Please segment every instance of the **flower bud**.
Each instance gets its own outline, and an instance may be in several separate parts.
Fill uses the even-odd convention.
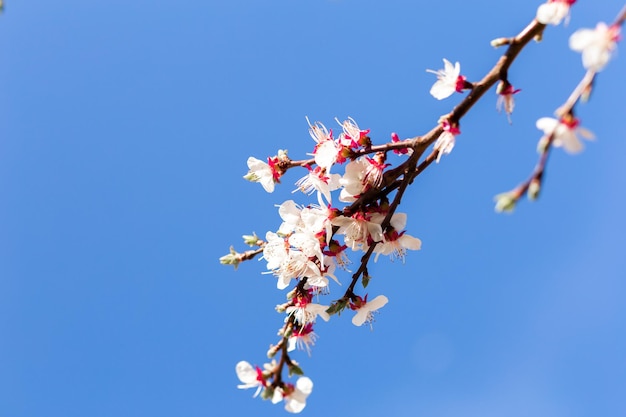
[[[276,345],[270,345],[270,347],[267,352],[267,357],[271,359],[272,358],[276,355],[279,350],[279,347]]]
[[[529,199],[532,201],[536,200],[538,197],[540,192],[541,184],[540,180],[536,178],[533,178],[529,185],[527,193]]]
[[[277,156],[280,161],[288,161],[290,160],[288,157],[286,148],[285,150],[278,149]]]
[[[226,265],[234,265],[234,266],[236,270],[241,261],[241,254],[235,251],[233,247],[231,245],[230,249],[230,253],[219,258],[220,263]]]
[[[490,43],[492,47],[497,48],[501,46],[507,45],[510,44],[510,40],[509,38],[501,37],[502,38],[497,38],[491,41]]]
[[[502,193],[495,196],[494,199],[496,202],[495,210],[497,213],[506,212],[512,212],[514,209],[517,202],[518,198],[517,194],[513,192],[505,192],[507,193]]]
[[[283,304],[280,304],[276,305],[275,310],[279,313],[284,313],[289,306],[288,302]]]
[[[249,246],[257,246],[259,241],[259,239],[257,235],[253,232],[253,235],[243,235],[242,237],[243,239],[245,244]]]

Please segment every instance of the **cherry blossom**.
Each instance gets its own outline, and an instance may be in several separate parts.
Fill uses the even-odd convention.
[[[301,218],[304,229],[321,236],[321,238],[325,243],[332,237],[332,225],[330,221],[331,218],[336,217],[335,212],[328,207],[312,205],[311,206],[304,208],[301,213]]]
[[[385,240],[382,242],[377,244],[373,252],[377,254],[374,260],[376,262],[381,254],[384,255],[391,255],[391,259],[401,258],[404,263],[405,254],[407,249],[413,250],[417,250],[421,249],[421,240],[407,234],[403,231],[399,233],[393,228],[389,231],[385,232]]]
[[[296,349],[296,347],[301,350],[306,350],[309,355],[312,347],[317,339],[317,335],[313,330],[313,322],[309,322],[299,327],[294,328],[291,335],[288,340],[288,346],[287,350],[292,351]]]
[[[300,179],[295,184],[299,187],[295,191],[299,190],[306,194],[311,194],[315,191],[324,196],[327,202],[331,202],[331,192],[339,188],[340,186],[340,180],[341,176],[338,174],[327,174],[326,169],[320,166],[319,166],[314,169],[309,168],[309,174]]]
[[[252,367],[249,362],[243,361],[239,361],[236,366],[236,373],[238,377],[243,384],[238,385],[238,389],[245,389],[257,387],[257,389],[253,397],[257,397],[260,392],[267,384],[265,379],[260,368],[258,367]]]
[[[436,71],[428,69],[426,71],[437,75],[437,80],[431,88],[430,90],[430,94],[437,99],[440,100],[444,99],[450,96],[455,92],[461,92],[465,86],[466,78],[460,74],[460,62],[455,62],[454,67],[448,59],[443,59],[444,65],[444,69]]]
[[[336,265],[332,257],[324,257],[323,263],[323,267],[322,267],[310,272],[307,276],[307,280],[305,285],[305,289],[313,288],[317,290],[323,289],[327,289],[329,282],[328,277],[332,278],[337,284],[341,285],[334,273]]]
[[[358,196],[372,187],[377,187],[382,182],[384,169],[389,165],[384,163],[384,154],[378,153],[372,158],[366,157],[350,162],[346,167],[344,176],[338,181],[343,188],[340,194],[339,200],[343,202],[352,202],[357,200]]]
[[[434,150],[438,151],[437,159],[436,161],[438,164],[443,154],[450,154],[455,144],[455,140],[456,136],[460,134],[460,130],[457,125],[453,125],[447,120],[443,120],[442,125],[443,131],[436,141],[434,145]]]
[[[306,400],[312,392],[313,387],[313,383],[311,379],[307,377],[300,377],[296,382],[295,386],[288,384],[286,384],[283,394],[285,403],[285,410],[292,413],[299,413],[306,407]]]
[[[312,291],[310,291],[303,296],[297,296],[294,300],[294,305],[287,308],[286,313],[293,316],[302,325],[315,322],[318,315],[325,321],[329,321],[330,316],[326,311],[329,306],[312,303]]]
[[[357,326],[361,326],[365,323],[371,323],[373,320],[373,313],[387,304],[388,298],[381,294],[368,303],[367,299],[367,295],[363,298],[356,296],[356,301],[350,303],[350,308],[357,311],[356,315],[352,318],[352,323]]]
[[[578,136],[579,135],[588,140],[594,139],[593,133],[579,125],[580,123],[578,119],[570,115],[566,115],[559,120],[547,117],[541,118],[536,122],[536,127],[544,132],[544,136],[540,139],[539,144],[540,149],[544,148],[550,136],[553,135],[553,145],[556,147],[563,147],[568,153],[577,153],[583,150],[583,145]]]
[[[369,129],[365,130],[361,130],[358,125],[353,119],[349,117],[349,118],[342,123],[337,119],[336,120],[340,125],[342,127],[343,131],[338,140],[340,145],[355,149],[364,144],[363,142],[365,141],[370,131]]]
[[[297,232],[291,235],[288,239],[289,244],[294,247],[302,251],[304,255],[310,258],[315,257],[321,261],[323,261],[324,257],[320,245],[318,238],[312,233],[308,231],[300,231],[302,232]]]
[[[316,122],[312,125],[307,116],[306,120],[309,125],[309,132],[312,138],[316,141],[317,145],[315,147],[313,154],[315,158],[315,163],[319,166],[328,170],[330,170],[331,166],[336,162],[338,154],[339,148],[333,137],[332,130],[329,131],[321,122]]]
[[[338,241],[333,239],[330,242],[327,249],[323,253],[328,257],[325,259],[333,259],[336,265],[340,267],[345,270],[347,270],[346,265],[350,263],[349,259],[345,253],[345,249],[347,249],[347,245],[341,245]]]
[[[313,261],[300,250],[292,249],[288,251],[288,256],[283,259],[279,268],[275,269],[273,273],[278,279],[277,284],[277,288],[281,290],[287,288],[290,284],[292,279],[295,279],[307,276],[317,276],[321,275],[319,268]]]
[[[288,257],[288,246],[286,243],[285,238],[273,232],[269,231],[266,234],[266,243],[263,249],[263,258],[267,263],[266,267],[269,271],[280,267],[281,263]]]
[[[497,90],[498,98],[496,106],[499,112],[504,108],[506,114],[508,119],[509,123],[511,123],[510,115],[512,114],[515,105],[513,96],[521,91],[521,89],[515,89],[510,83],[503,81],[498,86]]]
[[[252,182],[258,182],[262,185],[266,192],[271,193],[274,191],[275,185],[278,182],[281,175],[276,168],[277,158],[268,158],[269,164],[250,156],[247,161],[249,171],[243,178]]]
[[[548,2],[543,4],[538,7],[536,17],[537,21],[543,24],[559,25],[563,19],[566,19],[566,24],[569,19],[570,8],[577,0],[549,0]]]
[[[383,236],[381,224],[373,221],[372,216],[366,213],[358,212],[350,217],[340,216],[332,220],[332,224],[339,227],[336,234],[343,234],[345,243],[353,250],[365,249],[369,246],[368,239],[377,242],[383,240]]]
[[[283,222],[279,228],[278,233],[283,235],[287,235],[294,231],[296,228],[302,224],[301,215],[302,208],[301,208],[292,200],[288,200],[277,206],[279,209],[279,214],[283,221]]]
[[[572,50],[582,53],[582,58],[583,66],[587,69],[597,71],[601,71],[609,61],[619,39],[620,35],[620,29],[618,25],[607,26],[604,22],[599,22],[595,29],[581,29],[572,34],[569,40],[569,45]]]

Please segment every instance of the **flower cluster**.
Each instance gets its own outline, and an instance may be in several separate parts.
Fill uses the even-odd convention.
[[[350,118],[340,123],[341,132],[337,137],[320,122],[311,123],[308,119],[310,137],[316,142],[311,153],[314,159],[301,163],[292,162],[282,150],[265,163],[251,156],[248,160],[249,172],[244,178],[260,184],[270,193],[288,168],[303,166],[308,174],[296,181],[296,190],[308,195],[316,194],[314,202],[307,205],[299,205],[293,200],[288,200],[277,206],[282,222],[276,231],[267,231],[264,241],[246,239],[248,243],[259,244],[268,273],[274,276],[278,290],[289,290],[286,295],[287,301],[275,308],[280,313],[285,314],[283,327],[279,330],[280,341],[267,352],[270,358],[281,352],[279,365],[266,364],[265,370],[254,368],[246,362],[240,362],[235,369],[243,384],[240,388],[255,387],[264,393],[263,397],[274,401],[285,399],[287,411],[300,412],[313,385],[308,378],[302,377],[293,386],[282,381],[280,364],[285,364],[291,373],[296,367],[301,372],[289,355],[297,348],[310,353],[317,339],[315,331],[317,317],[327,322],[332,315],[348,308],[356,312],[352,322],[358,326],[373,323],[373,313],[387,303],[387,297],[380,295],[368,302],[368,294],[362,297],[354,292],[355,278],[343,295],[331,305],[319,304],[316,300],[331,293],[330,281],[340,284],[335,274],[337,268],[347,270],[349,263],[348,251],[375,254],[375,261],[382,255],[403,260],[407,250],[420,250],[421,240],[406,233],[407,214],[396,212],[385,193],[364,199],[368,192],[379,193],[390,165],[387,161],[387,152],[372,151],[368,130],[362,130],[354,120]],[[411,142],[401,140],[394,134],[395,142],[406,146],[393,148],[398,155],[411,155]],[[363,286],[367,285],[368,276],[363,275]],[[343,167],[343,174],[336,173],[338,167]],[[337,200],[346,206],[336,206]],[[332,198],[335,191],[339,193],[337,198]]]

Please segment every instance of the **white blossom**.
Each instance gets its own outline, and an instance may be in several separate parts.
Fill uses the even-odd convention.
[[[433,73],[437,76],[437,80],[430,89],[430,94],[437,99],[440,100],[447,98],[456,92],[461,92],[464,86],[465,81],[465,77],[460,75],[460,63],[456,62],[453,67],[451,62],[446,59],[443,59],[444,64],[444,68],[436,71],[428,69],[427,72]]]
[[[390,233],[385,233],[385,242],[378,243],[374,249],[374,254],[376,252],[375,263],[380,255],[392,255],[392,258],[400,258],[404,261],[405,254],[407,249],[412,250],[417,250],[421,249],[421,240],[405,233],[406,232],[399,233],[394,230]]]
[[[249,172],[243,178],[252,182],[258,182],[262,185],[266,192],[271,193],[274,191],[275,185],[275,174],[270,165],[254,157],[249,157],[247,161]]]
[[[369,216],[362,213],[357,213],[351,217],[339,216],[331,220],[332,224],[340,227],[335,233],[344,235],[345,244],[349,246],[353,250],[365,249],[368,245],[369,236],[375,243],[383,240],[382,228],[380,223],[374,222]]]
[[[619,26],[615,25],[607,26],[604,22],[599,22],[595,29],[580,29],[571,35],[569,41],[569,45],[572,50],[582,53],[582,60],[584,68],[596,71],[601,71],[610,60],[612,52],[615,50],[620,31]]]
[[[306,400],[312,392],[313,387],[313,383],[311,379],[307,377],[300,377],[296,382],[295,387],[293,387],[293,391],[284,396],[285,406],[285,410],[292,413],[299,413],[305,408],[306,404]]]
[[[345,173],[339,181],[340,185],[343,187],[340,194],[339,200],[343,202],[352,202],[356,200],[357,196],[372,187],[377,187],[382,182],[384,169],[387,165],[371,158],[367,157],[352,161],[346,165]]]
[[[257,367],[252,367],[249,362],[243,361],[239,361],[236,366],[236,373],[242,384],[238,385],[239,389],[257,388],[254,397],[258,396],[260,392],[265,385],[265,380],[263,379],[261,370]]]
[[[380,295],[375,298],[371,301],[367,303],[367,294],[363,300],[360,296],[357,296],[357,301],[354,303],[350,303],[350,308],[357,311],[355,315],[352,320],[352,323],[357,326],[361,326],[365,323],[371,323],[373,320],[373,313],[388,303],[388,299],[385,295]]]
[[[549,1],[539,6],[537,10],[536,18],[539,23],[546,24],[559,25],[563,19],[566,19],[566,24],[569,19],[570,6],[577,0],[549,0]]]
[[[296,182],[297,185],[299,190],[306,194],[311,194],[315,191],[324,196],[327,202],[331,203],[331,192],[339,188],[341,176],[338,174],[328,174],[324,168],[318,166],[314,169],[310,170],[308,174]]]
[[[456,136],[461,133],[458,126],[454,126],[450,124],[446,119],[442,124],[443,131],[440,135],[436,141],[434,145],[434,150],[436,150],[440,153],[438,153],[436,162],[439,163],[440,159],[443,154],[450,154],[453,148],[454,148]]]
[[[556,147],[563,147],[568,153],[577,153],[583,150],[583,145],[578,136],[579,135],[588,140],[594,139],[593,133],[579,125],[579,120],[572,117],[567,117],[560,120],[548,117],[544,117],[537,120],[536,124],[537,128],[543,131],[544,135],[539,142],[539,147],[543,148],[550,135],[553,135],[553,145]]]
[[[357,148],[361,139],[366,136],[369,132],[369,130],[361,130],[358,125],[353,119],[349,117],[349,118],[342,123],[337,119],[336,120],[342,128],[343,132],[338,139],[339,144],[351,148]]]
[[[318,315],[326,322],[330,320],[330,315],[325,311],[330,307],[327,305],[322,305],[314,303],[307,302],[296,306],[291,306],[286,309],[286,313],[294,316],[297,321],[303,325],[315,322]]]
[[[301,215],[302,209],[292,200],[287,200],[278,206],[279,210],[279,214],[283,221],[277,232],[283,235],[287,235],[293,232],[298,227],[302,224]]]

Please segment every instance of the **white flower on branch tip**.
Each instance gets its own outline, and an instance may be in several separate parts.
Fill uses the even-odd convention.
[[[258,182],[262,185],[266,192],[271,193],[274,191],[275,183],[279,182],[280,174],[275,168],[274,165],[271,165],[253,157],[249,157],[247,161],[249,172],[243,178],[252,182]],[[268,162],[276,162],[270,158]]]
[[[238,377],[243,384],[238,385],[239,389],[257,388],[254,397],[258,396],[261,390],[266,386],[266,382],[263,376],[261,369],[258,367],[252,367],[249,362],[243,361],[239,361],[236,366],[236,373]]]
[[[369,302],[367,300],[367,294],[364,299],[359,296],[356,296],[356,301],[350,303],[350,308],[356,311],[356,315],[352,318],[352,323],[357,326],[361,326],[365,323],[371,324],[373,320],[373,313],[388,303],[388,298],[381,294]]]
[[[295,386],[292,384],[285,384],[285,389],[277,388],[272,399],[272,403],[276,404],[277,403],[284,399],[285,403],[285,410],[291,413],[300,413],[306,406],[306,398],[312,393],[313,383],[309,377],[300,377],[296,382]]]
[[[448,120],[444,120],[442,124],[443,131],[436,141],[434,145],[434,150],[438,151],[436,162],[439,163],[440,159],[443,154],[450,154],[455,144],[455,137],[461,133],[458,125],[454,125],[450,124]]]
[[[460,63],[456,62],[453,66],[447,59],[443,59],[444,64],[444,68],[436,71],[428,69],[427,72],[435,74],[437,76],[437,80],[430,89],[430,94],[437,99],[440,100],[444,99],[450,96],[455,92],[460,92],[464,89],[466,78],[460,74]]]
[[[558,120],[553,118],[546,117],[538,119],[536,123],[537,128],[544,132],[544,136],[540,139],[538,148],[541,152],[552,134],[553,136],[552,142],[555,147],[563,147],[568,153],[577,153],[583,150],[583,145],[578,136],[579,135],[588,140],[594,139],[593,133],[586,129],[580,126],[580,120],[574,117],[567,115]]]
[[[566,19],[566,25],[569,19],[570,7],[574,4],[576,0],[549,0],[549,1],[539,6],[537,10],[536,18],[539,23],[546,24],[559,25],[563,19]]]
[[[582,53],[582,58],[583,66],[587,69],[595,71],[601,71],[609,61],[619,39],[620,33],[620,29],[618,25],[607,26],[604,22],[599,22],[595,29],[580,29],[571,35],[569,41],[569,45],[572,50]]]

